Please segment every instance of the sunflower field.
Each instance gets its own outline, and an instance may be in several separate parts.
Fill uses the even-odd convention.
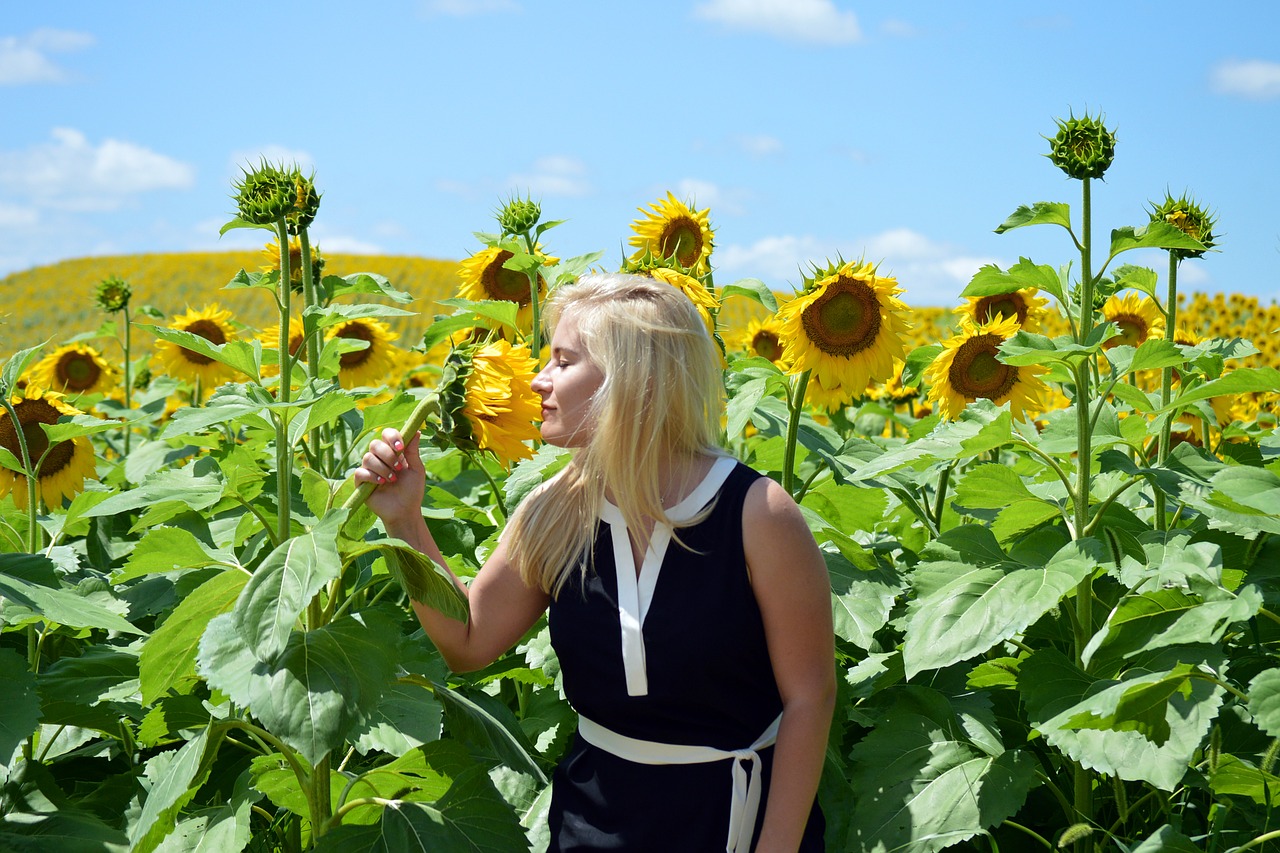
[[[545,849],[549,777],[576,728],[543,620],[494,665],[474,674],[451,673],[410,612],[409,595],[464,620],[468,605],[438,566],[383,531],[349,477],[370,438],[387,425],[422,430],[428,484],[421,509],[454,574],[473,577],[518,501],[566,464],[565,452],[537,442],[538,397],[528,387],[544,353],[539,309],[551,290],[600,265],[602,253],[558,258],[555,227],[532,198],[510,197],[472,255],[409,293],[405,266],[358,272],[312,247],[307,230],[321,210],[314,179],[290,164],[259,163],[236,182],[233,228],[262,229],[269,249],[218,273],[218,260],[173,256],[168,274],[114,263],[83,288],[83,334],[35,326],[35,309],[10,299],[0,389],[0,851],[535,851]],[[819,794],[831,851],[1039,850],[1236,851],[1278,849],[1280,781],[1280,352],[1280,307],[1237,296],[1180,294],[1178,269],[1222,251],[1209,209],[1188,196],[1151,201],[1148,221],[1092,235],[1091,193],[1115,156],[1115,136],[1098,118],[1060,120],[1048,156],[1081,187],[1079,201],[1023,203],[996,229],[1061,228],[1064,257],[980,268],[951,307],[911,307],[892,272],[861,259],[813,258],[796,293],[778,294],[761,280],[716,281],[711,212],[670,194],[640,208],[620,269],[670,283],[692,299],[725,353],[725,446],[789,490],[804,511],[830,572],[840,694]],[[1132,249],[1158,250],[1168,261],[1159,271],[1123,262]]]

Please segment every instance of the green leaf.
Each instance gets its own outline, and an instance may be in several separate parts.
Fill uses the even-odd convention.
[[[517,321],[518,305],[508,300],[488,300],[476,301],[459,298],[438,300],[438,304],[465,311],[470,320],[470,325],[485,325],[479,320],[487,320],[500,325],[514,327]]]
[[[503,485],[506,506],[509,512],[513,512],[526,496],[564,467],[571,460],[571,454],[567,451],[549,444],[542,444],[530,459],[523,460],[514,467]]]
[[[205,510],[219,501],[223,494],[224,482],[215,460],[205,456],[184,467],[163,469],[147,477],[141,485],[134,489],[118,493],[82,513],[86,517],[112,516],[140,509],[147,510],[139,521],[139,527],[159,523],[181,512]]]
[[[992,525],[992,530],[1001,543],[1012,543],[1039,526],[1062,518],[1062,509],[1052,502],[1041,499],[1018,500],[1000,511]]]
[[[220,729],[211,736],[207,728],[202,730],[174,753],[161,753],[148,761],[147,774],[152,780],[138,820],[129,827],[130,840],[133,845],[130,853],[150,853],[173,828],[179,811],[190,801],[208,776],[222,738]]]
[[[1046,742],[1086,768],[1131,781],[1143,780],[1164,791],[1173,791],[1182,781],[1193,757],[1211,727],[1225,696],[1225,690],[1203,679],[1193,679],[1187,696],[1175,693],[1169,700],[1165,719],[1171,729],[1165,744],[1158,746],[1136,731],[1073,729],[1067,723],[1082,713],[1098,711],[1105,715],[1127,688],[1124,683],[1098,678],[1081,671],[1054,648],[1040,648],[1021,664],[1018,687],[1026,705],[1028,722],[1041,733]],[[1171,659],[1168,663],[1194,662]]]
[[[1205,251],[1206,247],[1175,226],[1157,219],[1147,225],[1138,227],[1128,226],[1113,230],[1111,234],[1110,257],[1114,257],[1125,251],[1140,248],[1173,249],[1185,249],[1193,251]]]
[[[1037,202],[1032,205],[1021,205],[999,226],[995,229],[995,233],[1000,234],[1019,227],[1041,224],[1054,224],[1066,228],[1069,232],[1071,228],[1069,204],[1056,202]]]
[[[776,296],[773,292],[763,281],[753,278],[743,278],[719,288],[721,300],[726,299],[732,296],[742,296],[755,301],[771,313],[776,313],[778,309]]]
[[[198,334],[154,324],[145,327],[156,337],[227,366],[255,380],[260,376],[263,349],[259,340],[250,341],[232,340],[222,344],[216,344]]]
[[[1070,336],[1061,336],[1051,339],[1045,336],[1019,330],[999,347],[1002,362],[1016,366],[1065,364],[1072,365],[1092,356],[1101,350],[1101,344],[1084,345],[1078,344]]]
[[[1136,847],[1132,849],[1132,853],[1202,853],[1202,848],[1198,846],[1190,839],[1166,823]]]
[[[937,344],[919,346],[913,349],[908,355],[902,370],[901,381],[904,386],[911,387],[918,387],[925,371],[943,350],[942,345]]]
[[[161,526],[149,530],[131,552],[122,570],[111,578],[112,583],[121,584],[148,574],[219,565],[237,565],[234,553],[217,549],[211,549],[197,539],[195,535],[183,528]]]
[[[1126,680],[1118,685],[1091,698],[1086,709],[1075,714],[1063,723],[1064,728],[1124,731],[1135,731],[1160,747],[1169,739],[1171,729],[1167,721],[1168,701],[1175,694],[1187,695],[1192,665],[1181,664],[1167,672],[1150,674]]]
[[[1248,693],[1248,710],[1254,716],[1254,721],[1264,732],[1273,737],[1280,737],[1280,668],[1271,668],[1257,674],[1250,683]]]
[[[36,691],[36,681],[29,668],[26,660],[10,649],[0,647],[0,683],[5,684],[5,701],[0,704],[0,767],[6,768],[17,747],[37,730],[41,716],[40,701]]]
[[[1248,797],[1257,804],[1273,808],[1276,802],[1280,800],[1280,778],[1269,772],[1265,772],[1256,766],[1233,755],[1223,754],[1219,759],[1216,771],[1211,774],[1209,780],[1210,790],[1216,795],[1226,797]]]
[[[139,658],[139,680],[143,704],[150,705],[185,678],[195,678],[195,663],[201,637],[212,618],[230,611],[250,577],[240,570],[226,570],[215,575],[186,596],[144,643]]]
[[[333,326],[355,319],[416,316],[416,312],[376,303],[358,303],[354,304],[332,303],[327,305],[313,305],[306,308],[303,313],[304,330],[308,332]]]
[[[411,295],[392,286],[386,277],[376,273],[358,272],[341,277],[329,275],[322,278],[321,284],[331,300],[338,297],[355,294],[369,294],[387,297],[403,304],[414,300]]]
[[[275,227],[273,224],[260,224],[248,221],[239,217],[235,217],[222,225],[219,231],[220,236],[225,235],[228,231],[245,228],[260,229],[270,231],[274,231]]]
[[[1183,365],[1186,360],[1179,348],[1170,340],[1152,338],[1145,341],[1136,349],[1126,345],[1117,346],[1107,351],[1106,355],[1115,373],[1120,374]]]
[[[353,849],[372,853],[436,853],[440,851],[474,851],[478,853],[510,853],[528,850],[528,842],[515,814],[498,793],[482,767],[472,767],[458,774],[446,795],[434,806],[415,802],[402,802],[386,806],[378,823],[370,826],[339,826],[320,838],[315,848],[316,853],[350,853]]]
[[[436,697],[445,709],[447,727],[454,736],[497,761],[505,763],[517,770],[529,774],[544,784],[548,781],[534,756],[535,750],[507,708],[495,699],[481,692],[465,688],[452,689],[433,682]]]
[[[249,709],[269,729],[313,764],[344,744],[348,734],[364,726],[377,707],[393,673],[398,632],[389,618],[367,609],[358,618],[345,616],[322,628],[290,635],[285,649],[270,663],[261,662],[239,633],[233,613],[214,617],[200,640],[196,672],[238,704]]]
[[[878,566],[871,572],[856,567],[837,550],[826,547],[822,549],[831,581],[835,632],[837,636],[861,649],[870,650],[876,648],[875,634],[887,624],[897,597],[903,591],[903,582]]]
[[[237,784],[230,800],[224,805],[192,811],[180,821],[156,849],[155,853],[222,853],[244,850],[251,840],[251,809],[254,802],[262,797],[256,790],[250,790],[237,779]]]
[[[1004,271],[992,264],[982,266],[961,294],[964,297],[981,297],[1006,294],[1025,288],[1033,288],[1051,294],[1061,303],[1066,303],[1059,275],[1049,265],[1037,265],[1025,257],[1021,257],[1017,264]]]
[[[1272,516],[1280,516],[1280,477],[1268,469],[1243,466],[1228,467],[1214,475],[1210,483],[1215,492],[1208,500],[1217,503],[1220,498],[1222,505],[1237,511],[1252,512]]]
[[[273,550],[255,571],[241,593],[231,614],[236,626],[259,660],[269,664],[285,649],[298,617],[321,588],[340,574],[341,566],[337,550],[337,533],[346,517],[346,511],[336,511],[307,533],[288,539]]]
[[[416,684],[396,683],[386,689],[377,707],[351,739],[359,752],[366,755],[375,749],[391,755],[403,755],[411,750],[440,738],[443,709],[432,690]]]
[[[956,487],[955,501],[963,507],[971,509],[1000,509],[1015,501],[1035,498],[1015,471],[1003,464],[989,463],[975,466],[966,473]]]
[[[999,750],[994,755],[980,748],[971,740],[954,711],[939,697],[930,703],[921,688],[909,688],[851,751],[849,781],[857,800],[851,819],[851,837],[836,849],[937,851],[982,833],[1018,812],[1036,781],[1037,762],[1026,750]]]
[[[127,836],[119,830],[109,826],[92,814],[67,808],[51,814],[36,815],[12,813],[10,818],[0,822],[0,849],[10,853],[110,853],[130,853]]]
[[[422,602],[452,618],[464,622],[469,618],[469,608],[466,596],[459,588],[447,571],[421,552],[401,540],[385,539],[363,544],[348,557],[374,550],[381,552],[393,577],[405,590],[411,599]]]
[[[137,635],[145,633],[120,615],[81,595],[72,589],[54,588],[15,577],[7,572],[6,567],[15,562],[29,562],[33,559],[46,561],[49,570],[53,571],[53,563],[46,558],[27,555],[0,554],[0,598],[7,598],[29,609],[50,622],[76,628],[95,628]],[[19,556],[27,558],[21,561],[13,559]]]
[[[1117,268],[1114,273],[1113,292],[1117,292],[1127,289],[1136,289],[1155,299],[1159,298],[1155,292],[1158,280],[1156,272],[1149,268],[1126,264]]]
[[[973,567],[959,573],[950,567],[938,569],[950,577],[913,601],[908,607],[903,649],[904,668],[908,678],[926,669],[937,669],[979,655],[1001,642],[1015,637],[1055,606],[1105,559],[1103,547],[1096,540],[1080,540],[1063,547],[1045,566]],[[916,576],[928,571],[928,563],[916,568]]]
[[[0,392],[11,397],[19,379],[26,371],[32,362],[37,359],[44,344],[38,345],[18,351],[5,362],[4,367],[0,374]]]
[[[278,287],[279,279],[279,270],[272,270],[268,272],[248,272],[242,267],[223,288],[229,290],[253,288],[266,289],[274,292]]]
[[[88,436],[110,430],[119,429],[121,425],[118,421],[100,419],[89,415],[82,414],[68,417],[64,416],[55,424],[39,424],[46,434],[51,446],[63,441],[83,436]]]
[[[37,688],[41,697],[44,724],[81,726],[111,732],[113,737],[119,734],[120,715],[124,712],[119,699],[131,700],[136,696],[138,671],[136,654],[106,645],[93,645],[77,657],[65,657],[45,667],[37,676]]]

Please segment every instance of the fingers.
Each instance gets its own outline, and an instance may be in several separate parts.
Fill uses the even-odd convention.
[[[367,482],[379,485],[396,482],[398,478],[397,473],[408,470],[412,460],[419,460],[418,453],[419,435],[415,434],[406,445],[400,432],[392,428],[385,428],[381,438],[376,438],[371,441],[368,450],[361,459],[361,466],[352,475],[357,482]]]

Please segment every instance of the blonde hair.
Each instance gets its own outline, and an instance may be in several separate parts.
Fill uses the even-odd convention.
[[[586,573],[606,489],[633,533],[659,522],[675,528],[698,522],[704,515],[676,524],[666,515],[658,476],[663,460],[724,454],[718,443],[724,392],[718,350],[694,304],[676,288],[642,275],[589,274],[555,290],[548,301],[545,314],[549,335],[561,321],[575,322],[586,358],[603,372],[603,382],[590,401],[588,417],[593,426],[591,440],[576,451],[568,466],[526,499],[513,515],[505,535],[510,557],[527,583],[556,596],[573,568]]]

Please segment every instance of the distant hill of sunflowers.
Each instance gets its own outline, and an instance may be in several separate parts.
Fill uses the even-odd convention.
[[[94,333],[108,317],[94,303],[95,286],[110,275],[123,278],[133,287],[132,306],[151,305],[168,317],[215,302],[231,310],[237,322],[258,330],[277,316],[269,293],[258,289],[221,289],[242,269],[258,271],[266,261],[259,250],[221,252],[165,253],[79,258],[17,272],[0,279],[0,291],[5,297],[0,310],[0,358],[50,339],[55,345],[83,333]],[[326,253],[324,275],[342,275],[368,271],[386,276],[395,287],[414,295],[414,302],[402,307],[420,313],[393,323],[406,345],[418,338],[440,308],[434,301],[456,295],[456,261],[403,256],[373,256]]]

